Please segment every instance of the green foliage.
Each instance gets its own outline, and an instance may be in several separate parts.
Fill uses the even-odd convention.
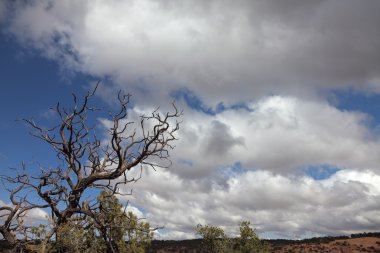
[[[123,206],[115,196],[111,196],[109,192],[103,192],[98,196],[98,201],[101,207],[100,214],[103,220],[104,227],[100,232],[103,236],[103,240],[116,248],[116,252],[144,252],[145,249],[150,243],[153,238],[153,233],[148,222],[141,221],[136,215],[131,212],[125,212]]]
[[[46,231],[46,225],[42,224],[38,224],[40,225],[36,227],[32,227],[30,233],[31,231],[31,233],[33,237],[33,239],[41,240],[41,239],[45,237]]]
[[[238,248],[239,252],[244,253],[248,253],[252,252],[259,253],[265,253],[269,252],[268,246],[263,242],[261,241],[255,231],[250,226],[250,221],[243,221],[239,224],[240,236],[237,241],[238,243]]]
[[[116,197],[108,192],[101,192],[97,199],[99,204],[98,219],[96,223],[92,218],[88,217],[75,222],[68,222],[63,224],[57,229],[55,241],[49,245],[49,252],[71,252],[75,253],[84,252],[93,252],[144,253],[146,248],[150,243],[153,237],[153,233],[148,222],[141,221],[136,215],[131,212],[126,212],[122,205]],[[41,234],[42,227],[35,228],[35,234]]]
[[[229,239],[225,234],[223,229],[215,226],[198,224],[196,228],[196,234],[202,236],[203,249],[209,252],[215,253],[224,252],[247,253],[269,253],[269,247],[265,242],[261,241],[255,231],[250,226],[250,221],[243,221],[239,224],[240,236],[237,238]]]
[[[81,224],[73,222],[69,222],[62,225],[57,229],[56,238],[55,242],[52,245],[51,251],[56,252],[71,252],[75,253],[86,252],[98,252],[105,248],[99,242],[95,236],[93,228],[85,229]]]
[[[127,226],[126,234],[128,252],[144,252],[144,248],[150,245],[151,241],[153,238],[153,233],[150,227],[149,223],[140,221],[132,212],[128,212],[126,216]]]
[[[225,234],[224,230],[221,228],[215,226],[198,224],[196,228],[196,234],[200,235],[202,237],[203,241],[203,247],[210,252],[214,253],[219,252],[229,252],[230,246],[230,242]]]

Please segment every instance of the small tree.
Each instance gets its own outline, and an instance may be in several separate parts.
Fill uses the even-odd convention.
[[[136,215],[131,212],[128,212],[126,217],[129,227],[127,227],[126,235],[127,247],[127,252],[132,252],[141,253],[145,252],[145,250],[150,244],[153,237],[153,230],[148,222],[141,221]]]
[[[57,237],[55,241],[51,245],[50,252],[71,252],[75,253],[90,252],[97,252],[101,250],[106,248],[101,246],[96,239],[94,231],[92,227],[84,229],[86,228],[83,224],[75,222],[68,222],[58,227],[56,233]]]
[[[244,253],[249,253],[253,252],[258,253],[269,253],[269,251],[268,247],[265,243],[261,241],[255,231],[250,226],[250,221],[243,221],[239,224],[240,236],[237,241],[238,242],[238,246],[239,252]]]
[[[230,252],[230,242],[225,234],[224,230],[221,228],[215,226],[198,224],[196,228],[196,234],[201,236],[202,238],[202,242],[204,249],[211,253],[224,252]]]
[[[149,223],[143,221],[131,212],[126,212],[126,210],[116,197],[109,192],[101,192],[98,198],[99,207],[98,211],[100,212],[95,215],[96,219],[88,217],[84,220],[80,218],[78,221],[65,223],[58,227],[57,232],[57,238],[52,244],[50,248],[50,252],[116,252],[121,253],[126,252],[141,253],[145,252],[145,248],[149,245],[153,237],[153,233],[154,229],[151,229]]]
[[[216,252],[225,252],[248,253],[269,253],[269,248],[267,244],[261,241],[254,230],[250,226],[250,221],[242,221],[239,225],[240,237],[231,239],[226,236],[223,229],[215,226],[205,225],[198,224],[196,228],[196,233],[202,237],[203,249],[209,252],[215,253]]]
[[[144,252],[144,248],[149,245],[153,237],[153,229],[151,229],[149,223],[140,220],[136,215],[131,212],[126,212],[126,210],[116,197],[109,192],[104,191],[99,195],[98,200],[100,207],[100,213],[97,215],[98,229],[105,243],[111,247],[115,252]]]

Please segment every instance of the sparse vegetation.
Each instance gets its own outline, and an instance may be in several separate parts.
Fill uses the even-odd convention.
[[[219,227],[208,225],[204,225],[198,224],[196,228],[196,234],[200,235],[202,239],[203,248],[209,252],[215,253],[218,252],[224,252],[247,253],[253,252],[258,253],[269,253],[269,247],[264,241],[260,240],[254,229],[251,228],[249,221],[242,221],[239,226],[240,236],[236,238],[228,238],[225,233],[223,229]]]

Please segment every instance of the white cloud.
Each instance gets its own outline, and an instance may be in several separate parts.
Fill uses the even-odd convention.
[[[144,218],[144,214],[136,207],[129,204],[128,204],[125,210],[127,212],[131,212],[139,218]]]
[[[40,208],[35,208],[27,212],[23,220],[25,225],[39,225],[40,223],[44,223],[48,221],[49,217],[48,213],[44,210]]]
[[[363,231],[374,231],[380,222],[378,208],[380,178],[378,153],[380,148],[378,137],[367,128],[368,119],[366,115],[357,112],[341,111],[325,102],[306,101],[292,97],[272,96],[250,105],[252,112],[244,109],[225,111],[214,116],[194,111],[186,111],[176,147],[171,156],[174,163],[171,169],[145,172],[141,180],[135,184],[126,186],[133,189],[132,203],[144,207],[146,216],[152,224],[164,227],[171,232],[159,236],[181,238],[188,238],[198,223],[207,223],[222,226],[230,233],[235,234],[238,222],[247,218],[266,236],[302,237],[308,235],[328,235],[347,234]],[[303,169],[310,165],[320,166],[327,164],[342,169],[327,179],[318,181],[306,175]],[[242,170],[230,167],[237,162],[241,162]]]
[[[193,239],[194,237],[194,233],[192,232],[187,232],[189,233],[178,231],[172,231],[163,233],[162,231],[158,231],[154,234],[154,238],[158,240],[178,240]]]
[[[349,234],[354,232],[367,231],[375,231],[380,224],[379,201],[379,195],[372,195],[370,189],[380,190],[379,185],[380,176],[369,171],[348,170],[339,172],[334,176],[324,181],[316,181],[308,177],[290,177],[278,175],[265,171],[250,171],[242,173],[232,173],[230,177],[225,179],[223,187],[213,178],[209,178],[193,180],[184,180],[172,174],[168,171],[152,172],[145,173],[143,179],[134,185],[133,203],[137,203],[146,207],[148,220],[154,224],[164,225],[170,231],[169,235],[181,238],[186,238],[190,235],[194,235],[194,227],[199,223],[223,226],[230,233],[235,233],[238,222],[246,219],[251,220],[260,233],[264,232],[268,236],[275,234],[281,234],[288,237],[301,237],[308,234],[325,235]],[[353,173],[361,177],[372,178],[372,181],[352,180],[343,183],[339,178],[345,178]]]
[[[351,86],[371,89],[377,85],[371,82],[380,77],[378,49],[380,37],[377,31],[380,20],[377,11],[379,3],[375,1],[360,2],[356,1],[315,1],[311,2],[295,1],[285,3],[274,1],[203,1],[199,0],[183,1],[156,1],[152,0],[132,1],[54,1],[42,0],[18,5],[8,28],[9,32],[16,35],[24,43],[30,43],[50,58],[57,60],[67,68],[98,76],[110,76],[119,85],[144,98],[146,102],[156,103],[167,96],[174,89],[186,87],[192,90],[208,104],[215,106],[218,102],[233,103],[250,100],[268,94],[285,94],[308,95],[318,90]]]
[[[182,175],[197,176],[211,172],[218,166],[231,165],[237,162],[241,162],[245,168],[255,168],[271,170],[277,173],[284,173],[295,172],[295,169],[310,165],[329,164],[342,168],[353,168],[360,167],[377,169],[380,160],[377,155],[380,150],[380,144],[378,138],[367,126],[369,119],[364,113],[341,111],[325,102],[306,101],[293,97],[286,97],[274,96],[265,98],[256,103],[249,105],[254,111],[248,111],[244,109],[236,110],[228,110],[213,116],[189,110],[185,111],[184,121],[176,148],[173,152],[173,159],[177,159],[173,171]],[[185,160],[191,161],[191,165],[181,162]]]

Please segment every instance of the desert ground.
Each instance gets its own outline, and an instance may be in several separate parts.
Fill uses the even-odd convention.
[[[350,237],[331,237],[315,238],[303,240],[266,240],[270,246],[270,251],[273,253],[355,253],[359,252],[376,253],[380,253],[380,233],[374,233],[367,235],[353,235]],[[202,252],[201,240],[196,240],[174,241],[154,241],[151,246],[148,252],[151,253],[198,253]]]
[[[324,243],[312,242],[300,242],[290,243],[282,245],[275,245],[271,244],[271,252],[276,253],[339,253],[346,253],[367,252],[380,253],[380,238],[372,237],[362,237],[364,238],[341,239],[335,240],[328,242]]]

